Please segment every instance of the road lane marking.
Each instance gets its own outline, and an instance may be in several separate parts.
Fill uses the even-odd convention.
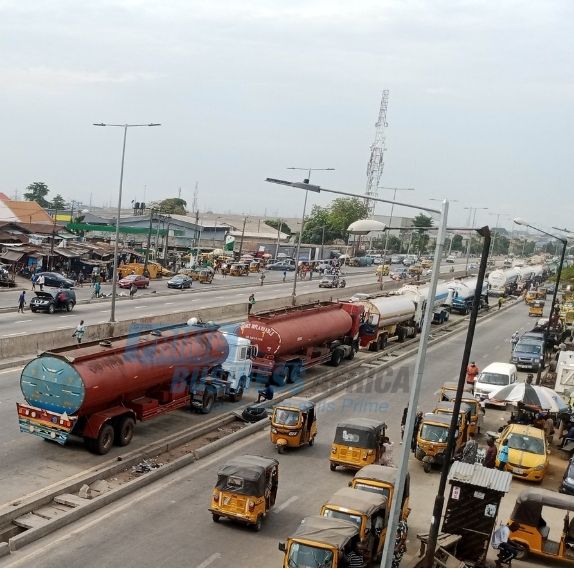
[[[98,311],[100,313],[105,313],[109,312],[109,309],[104,310]]]
[[[27,319],[29,320],[25,320],[15,321],[15,323],[25,323],[30,322],[33,320],[31,319]]]
[[[199,568],[203,568],[208,567],[215,561],[221,558],[222,554],[218,553],[214,553],[205,559],[202,563],[197,566]]]
[[[275,507],[273,511],[276,513],[280,512],[286,508],[294,502],[298,500],[298,496],[294,495],[278,506]]]
[[[24,366],[18,366],[20,367],[15,367],[7,369],[1,370],[0,369],[0,374],[2,374],[16,371],[24,368],[22,367]]]
[[[20,333],[14,333],[8,334],[5,336],[14,336],[28,334],[28,332],[18,332]]]
[[[133,308],[138,309],[139,309],[147,307],[147,305],[139,305],[141,306],[136,306]]]
[[[176,304],[173,302],[168,302],[166,303],[162,303],[165,305],[167,305],[165,306]]]

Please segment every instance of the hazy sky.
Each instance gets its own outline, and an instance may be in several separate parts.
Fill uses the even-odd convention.
[[[334,167],[336,172],[315,172],[311,182],[335,189],[364,193],[366,170],[383,88],[389,89],[387,144],[382,186],[416,187],[416,192],[404,192],[401,199],[431,206],[430,197],[458,199],[451,207],[451,223],[466,223],[465,206],[476,206],[525,218],[544,227],[555,225],[572,227],[573,132],[574,4],[571,0],[516,1],[430,0],[167,0],[0,0],[0,102],[2,111],[0,190],[12,196],[34,181],[45,181],[54,193],[100,205],[116,201],[123,131],[92,126],[92,122],[162,122],[162,127],[131,129],[128,133],[123,200],[146,200],[176,196],[179,188],[189,204],[197,180],[201,210],[301,215],[303,192],[264,183],[266,176],[299,180],[305,175],[285,170],[290,166]],[[478,222],[494,225],[497,217],[479,213]],[[328,203],[330,196],[312,196],[311,203]],[[378,205],[377,213],[386,214],[390,206]]]

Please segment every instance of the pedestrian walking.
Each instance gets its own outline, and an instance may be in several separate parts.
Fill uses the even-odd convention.
[[[260,282],[260,286],[263,286],[265,277],[265,274],[263,273],[261,273],[259,278]]]
[[[283,283],[287,282],[286,281],[287,272],[285,269],[283,272]]]
[[[130,289],[130,299],[134,300],[133,299],[137,291],[137,286],[132,282]]]
[[[385,459],[387,463],[386,466],[394,466],[393,457],[394,443],[390,441],[389,437],[385,436],[383,439],[383,443],[382,448],[384,449],[384,453]]]
[[[78,345],[81,344],[83,336],[84,336],[85,332],[84,320],[81,320],[77,327],[76,328],[72,336],[76,338],[77,340]]]
[[[101,294],[101,286],[100,282],[96,282],[96,283],[94,287],[94,293],[96,298],[99,298]]]
[[[422,411],[418,411],[415,419],[414,428],[411,441],[411,450],[413,453],[416,451],[417,437],[419,428],[421,423],[423,419],[423,413]]]
[[[508,443],[508,439],[505,439],[502,443],[498,451],[497,458],[499,462],[498,469],[504,471],[506,467],[508,460],[509,450]]]
[[[31,278],[32,290],[35,291],[36,289],[37,280],[38,278],[36,274],[33,274]]]
[[[548,446],[552,443],[555,431],[555,427],[554,422],[550,415],[547,413],[544,422],[544,427],[543,427],[546,437]]]
[[[84,276],[84,274],[81,270],[78,275],[78,282],[79,286],[83,288]]]
[[[37,281],[37,285],[40,287],[40,291],[43,291],[43,287],[45,282],[45,279],[43,275],[41,273],[38,277]]]
[[[500,310],[504,301],[503,302],[503,298],[501,295],[498,299],[498,310]]]
[[[26,302],[26,298],[25,291],[22,291],[19,296],[18,305],[18,313],[24,313],[24,310]]]
[[[254,294],[252,294],[249,296],[248,303],[248,315],[250,315],[254,304],[256,302]]]
[[[497,453],[494,441],[490,436],[487,442],[487,447],[485,457],[483,462],[483,466],[494,469],[496,464],[496,457]]]

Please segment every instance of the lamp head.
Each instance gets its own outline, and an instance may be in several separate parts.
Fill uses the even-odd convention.
[[[526,221],[521,218],[517,217],[513,219],[514,223],[518,225],[527,225]]]

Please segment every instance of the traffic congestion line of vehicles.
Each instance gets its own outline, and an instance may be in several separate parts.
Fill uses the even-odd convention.
[[[329,460],[332,470],[339,466],[355,472],[354,478],[325,501],[318,515],[305,518],[294,533],[278,546],[284,553],[284,567],[344,567],[352,552],[359,553],[365,564],[380,559],[385,542],[389,511],[395,496],[396,468],[378,464],[384,449],[386,425],[379,420],[353,418],[337,424]],[[264,519],[275,503],[279,480],[278,475],[279,463],[276,459],[261,456],[247,455],[229,459],[218,471],[209,509],[215,523],[225,518],[251,526],[257,531],[261,529]],[[315,405],[312,401],[298,397],[292,397],[274,406],[272,410],[270,431],[271,441],[277,448],[311,446],[317,433]],[[405,529],[409,512],[409,478],[407,474],[401,507],[401,521]],[[405,543],[399,543],[399,551]]]
[[[360,347],[377,351],[394,338],[400,341],[415,336],[420,327],[429,288],[406,287],[400,294],[342,302],[325,302],[248,315],[247,321],[239,325],[235,334],[223,333],[215,325],[192,322],[79,345],[46,352],[33,360],[22,370],[21,389],[27,403],[17,404],[21,431],[64,444],[72,434],[82,437],[93,452],[105,455],[113,445],[125,446],[132,440],[136,421],[145,421],[178,408],[190,406],[208,414],[216,400],[228,398],[239,401],[253,378],[280,385],[299,380],[306,369],[326,362],[338,367],[344,359],[351,360]],[[448,319],[448,307],[452,294],[442,286],[435,298],[435,320],[440,322]]]

